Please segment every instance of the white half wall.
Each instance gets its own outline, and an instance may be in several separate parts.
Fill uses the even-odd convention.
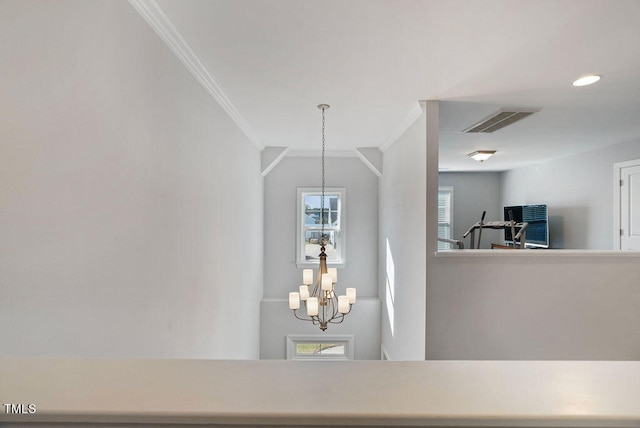
[[[0,326],[0,350],[0,355],[88,358],[258,358],[259,349],[259,306],[262,290],[263,189],[259,152],[126,1],[6,1],[0,2],[0,85],[3,89],[0,120]]]
[[[640,338],[637,334],[637,327],[640,323],[640,255],[572,253],[567,254],[562,250],[536,250],[525,252],[504,250],[476,250],[458,254],[440,255],[429,265],[427,295],[427,359],[450,360],[640,360]]]
[[[380,215],[379,236],[379,286],[378,293],[382,302],[382,345],[391,360],[425,360],[425,285],[426,231],[425,227],[426,209],[426,117],[423,113],[399,139],[384,152],[383,161],[383,172],[379,186],[380,198],[379,211]]]
[[[321,187],[321,161],[319,157],[286,157],[264,178],[265,206],[264,249],[264,298],[261,305],[261,332],[260,357],[264,359],[285,359],[285,339],[287,334],[324,334],[318,327],[296,319],[288,306],[288,292],[297,291],[302,281],[302,270],[296,267],[296,233],[297,187]],[[377,293],[378,177],[357,157],[330,157],[325,159],[326,169],[326,187],[346,187],[346,267],[338,269],[338,290],[353,286],[357,288],[357,302],[342,324],[329,326],[325,334],[353,334],[355,339],[355,359],[380,359],[380,304]]]
[[[20,359],[0,359],[0,395],[11,403],[31,403],[36,413],[22,415],[17,404],[15,413],[1,409],[0,422],[3,428],[53,428],[64,427],[103,428],[196,427],[200,428],[355,427],[570,427],[639,427],[640,362],[454,361],[414,361],[394,362],[372,361],[239,361]],[[311,392],[323,400],[308,399]]]

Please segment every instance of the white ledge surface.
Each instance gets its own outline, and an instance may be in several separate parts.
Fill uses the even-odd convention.
[[[467,249],[463,250],[440,250],[435,253],[435,258],[463,258],[467,257],[471,258],[486,257],[535,257],[539,258],[550,257],[554,258],[569,257],[574,257],[621,258],[635,258],[640,259],[640,251],[599,250],[574,250],[552,249],[527,249],[523,250],[489,249]]]
[[[640,362],[498,361],[441,361],[407,362],[370,361],[332,362],[183,360],[130,360],[16,359],[0,359],[0,402],[9,403],[35,404],[37,413],[31,414],[0,414],[0,422],[37,423],[46,422],[69,423],[131,423],[327,425],[504,426],[545,426],[640,427]]]

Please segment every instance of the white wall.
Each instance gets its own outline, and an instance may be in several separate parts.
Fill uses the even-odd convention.
[[[302,270],[296,267],[296,235],[297,187],[319,187],[321,183],[321,162],[319,157],[285,157],[264,179],[265,200],[264,253],[264,298],[261,305],[261,359],[285,359],[285,339],[288,334],[324,334],[318,327],[296,319],[288,308],[288,293],[297,290],[302,280]],[[380,359],[380,304],[377,294],[377,273],[378,178],[357,158],[328,157],[326,161],[326,187],[346,187],[346,267],[338,269],[338,290],[353,286],[357,288],[357,302],[342,324],[329,326],[325,334],[354,334],[355,338],[355,359]]]
[[[3,1],[0,5],[0,86],[2,90],[0,129],[0,321],[0,356],[37,356],[158,358],[257,358],[259,335],[259,304],[262,287],[262,183],[259,153],[127,2],[43,1]]]
[[[462,240],[466,248],[470,248],[470,237],[463,238],[464,233],[474,224],[482,219],[482,211],[486,211],[485,221],[503,220],[503,213],[501,201],[501,173],[497,172],[439,172],[439,186],[450,186],[454,187],[453,218],[453,232],[452,239]],[[504,243],[504,232],[499,230],[483,229],[480,243],[482,248],[486,249],[491,248],[491,243]],[[476,230],[475,243],[477,247],[479,234]]]
[[[425,283],[426,231],[425,227],[426,209],[426,117],[424,113],[394,144],[384,152],[383,163],[383,175],[380,179],[379,270],[379,287],[378,292],[382,301],[382,345],[392,360],[424,360],[425,329]]]
[[[503,205],[511,205],[543,203],[548,204],[550,243],[552,248],[577,249],[613,249],[613,163],[640,158],[640,141],[633,141],[548,162],[538,164],[534,166],[507,171],[503,175]]]

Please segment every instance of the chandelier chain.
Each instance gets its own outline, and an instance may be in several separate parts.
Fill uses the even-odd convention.
[[[322,152],[321,156],[322,170],[322,178],[321,201],[321,242],[323,242],[325,238],[324,236],[325,228],[325,220],[324,211],[325,205],[324,201],[325,195],[325,108],[323,105],[322,110]]]

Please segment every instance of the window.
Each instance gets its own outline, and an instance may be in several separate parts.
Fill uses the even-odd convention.
[[[296,261],[299,267],[308,267],[319,263],[319,258],[322,234],[322,228],[324,222],[324,236],[327,241],[325,248],[328,263],[338,267],[344,266],[345,254],[345,202],[346,188],[325,188],[324,211],[321,206],[321,188],[298,188],[298,213],[297,256]]]
[[[354,360],[354,335],[334,335],[330,336],[324,335],[287,335],[287,359],[292,360],[312,360],[316,361],[321,360],[327,361],[346,360]]]
[[[452,222],[453,200],[453,187],[445,186],[439,187],[438,196],[438,238],[452,239],[451,235],[452,233]],[[451,244],[449,243],[438,241],[438,250],[447,249],[451,249]]]

